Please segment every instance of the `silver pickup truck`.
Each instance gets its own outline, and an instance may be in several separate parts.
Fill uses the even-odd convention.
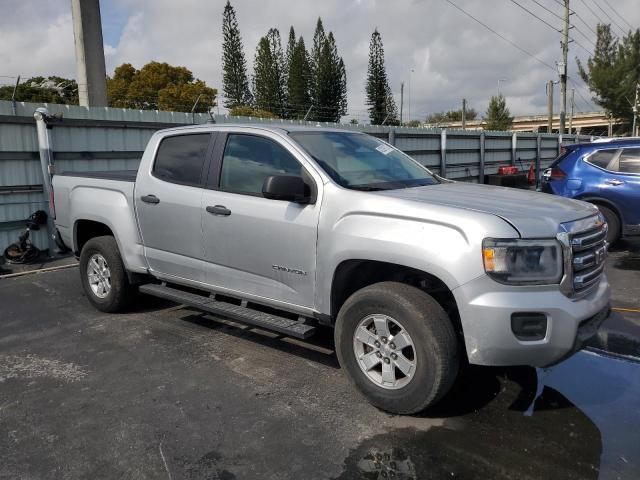
[[[53,177],[56,223],[61,240],[80,258],[80,274],[89,301],[99,310],[111,312],[125,308],[140,291],[255,326],[306,339],[324,325],[334,327],[337,357],[353,383],[374,405],[395,413],[415,413],[439,401],[455,382],[461,364],[547,366],[564,359],[595,333],[609,311],[609,286],[604,272],[607,226],[594,205],[540,193],[450,181],[437,176],[393,146],[368,135],[341,130],[304,127],[205,125],[157,131],[149,142],[137,172],[71,172]]]

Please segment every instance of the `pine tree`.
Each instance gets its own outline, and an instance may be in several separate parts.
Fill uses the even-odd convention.
[[[347,111],[346,71],[343,59],[339,56],[334,36],[331,32],[326,36],[320,18],[317,24],[311,58],[312,79],[311,90],[313,118],[318,121],[337,122]]]
[[[501,94],[496,96],[492,96],[487,110],[485,119],[486,123],[485,128],[487,130],[503,131],[511,129],[513,119],[508,108],[506,106],[506,98]]]
[[[630,125],[634,116],[630,103],[634,101],[636,85],[640,80],[640,29],[632,30],[620,40],[613,35],[610,25],[598,25],[596,45],[593,55],[589,57],[586,67],[576,58],[580,75],[595,96],[594,101],[617,118],[625,119]]]
[[[311,54],[311,66],[313,73],[317,70],[320,57],[323,45],[326,41],[326,36],[321,18],[319,17],[317,21],[316,28],[314,34],[312,47]]]
[[[308,54],[306,50],[304,40],[300,37],[292,51],[290,58],[288,71],[287,86],[289,105],[289,118],[304,118],[308,109],[311,105],[310,90],[310,64]]]
[[[265,37],[261,37],[257,45],[254,63],[253,90],[253,94],[255,106],[259,109],[271,112],[273,107],[276,103],[273,86],[273,60],[268,39]]]
[[[287,47],[286,52],[286,62],[287,74],[288,74],[294,52],[297,45],[294,27],[291,25],[289,32]]]
[[[384,59],[384,49],[380,33],[375,29],[371,37],[367,75],[366,94],[370,120],[372,124],[398,124],[397,113],[397,109],[387,77]]]
[[[310,84],[310,94],[313,107],[314,107],[311,113],[311,119],[317,119],[318,111],[316,108],[319,106],[317,101],[318,95],[318,67],[323,47],[326,41],[326,36],[321,18],[319,17],[316,24],[311,51],[310,60],[310,71],[311,75]]]
[[[224,106],[228,108],[233,108],[238,106],[250,104],[252,100],[246,70],[246,62],[241,38],[234,8],[227,0],[223,14],[223,90],[225,98]]]
[[[266,36],[261,38],[258,44],[254,64],[254,95],[256,107],[259,109],[271,112],[278,116],[283,117],[286,115],[287,102],[285,84],[285,62],[281,44],[279,30],[271,28],[268,32]]]

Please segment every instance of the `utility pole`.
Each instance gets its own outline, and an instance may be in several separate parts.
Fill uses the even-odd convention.
[[[106,79],[106,74],[102,30],[99,0],[72,0],[71,4],[72,8],[78,91],[80,105],[89,107],[98,106],[107,106]]]
[[[571,134],[572,132],[572,124],[573,120],[575,103],[574,100],[575,89],[571,88],[571,99],[570,104],[571,108],[570,112],[569,121],[568,133]]]
[[[548,114],[547,129],[547,133],[552,133],[553,113],[553,95],[554,83],[551,79],[547,84],[547,89],[546,87],[547,92],[548,102]]]
[[[568,51],[569,38],[570,18],[569,0],[564,0],[564,5],[565,9],[564,16],[564,22],[562,40],[562,61],[558,66],[560,75],[561,89],[561,100],[560,123],[559,134],[565,134],[565,123],[567,98],[567,73]]]
[[[402,127],[403,123],[403,111],[404,91],[404,82],[401,82],[400,97],[400,124]]]
[[[640,110],[640,82],[637,82],[636,86],[635,99],[633,109],[633,117],[632,132],[632,136],[638,135],[637,124],[638,126],[638,114]]]
[[[464,97],[462,100],[462,110],[461,114],[462,130],[465,130],[466,128],[466,100]]]

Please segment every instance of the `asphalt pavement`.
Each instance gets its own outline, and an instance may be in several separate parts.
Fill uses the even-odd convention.
[[[590,347],[551,369],[468,367],[452,393],[438,407],[418,416],[393,416],[373,408],[353,389],[335,359],[330,329],[306,343],[236,324],[152,298],[141,297],[131,313],[110,316],[94,310],[82,293],[77,267],[0,280],[0,478],[48,479],[52,478],[285,479],[412,479],[489,478],[640,479],[640,351],[638,345],[640,322],[640,251],[635,244],[622,244],[609,258],[608,272],[613,288],[614,314]]]

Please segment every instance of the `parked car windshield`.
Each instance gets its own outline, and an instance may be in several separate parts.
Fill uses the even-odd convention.
[[[374,137],[357,133],[343,132],[291,132],[290,134],[316,161],[334,181],[345,188],[370,191],[396,189],[438,184],[438,180],[424,167],[404,153]]]

